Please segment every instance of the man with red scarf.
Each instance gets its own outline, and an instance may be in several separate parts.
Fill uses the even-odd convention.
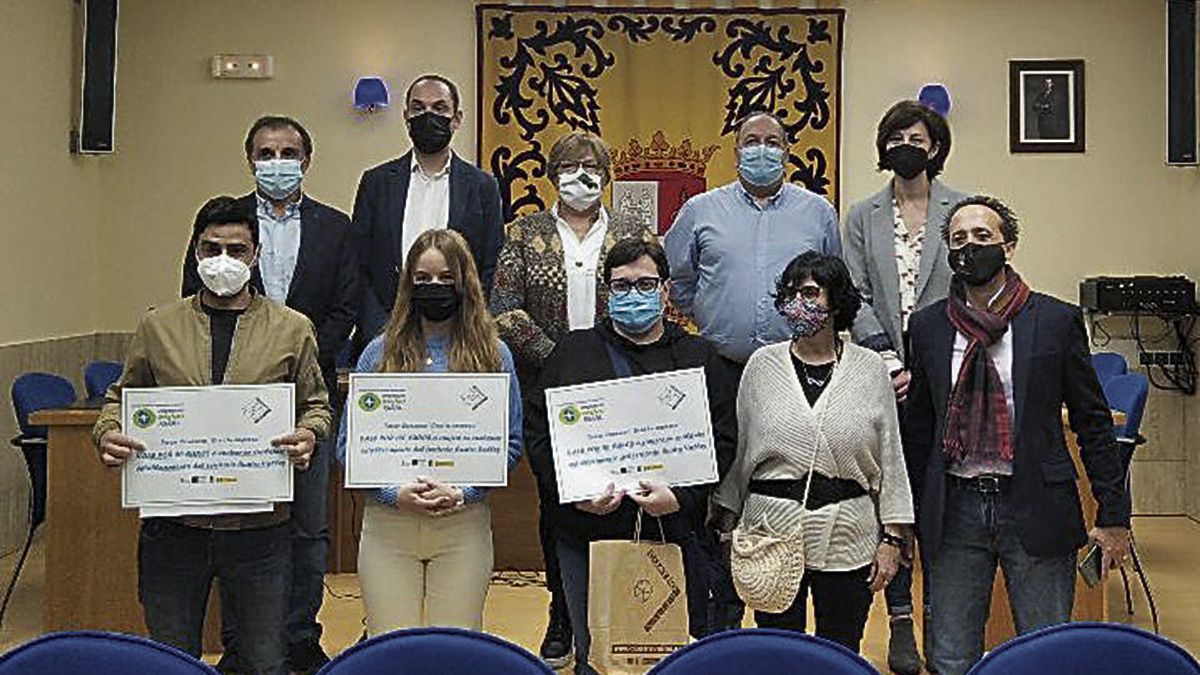
[[[929,563],[935,641],[930,670],[941,675],[962,675],[980,658],[997,562],[1005,575],[1017,633],[1068,621],[1073,602],[1076,552],[1091,540],[1102,549],[1104,571],[1123,563],[1128,553],[1130,505],[1107,404],[1093,369],[1079,308],[1031,290],[1009,264],[1016,247],[1019,223],[1011,210],[997,199],[975,195],[953,206],[942,229],[954,278],[949,298],[913,314],[909,326],[910,403],[904,431],[906,456],[917,509],[919,535]],[[1065,441],[1061,416],[1065,404],[1098,507],[1094,528],[1086,531],[1076,485],[1076,470]]]

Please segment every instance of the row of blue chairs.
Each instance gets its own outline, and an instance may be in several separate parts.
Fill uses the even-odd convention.
[[[970,675],[1027,675],[1031,673],[1054,673],[1058,675],[1127,675],[1138,672],[1159,675],[1200,675],[1200,665],[1186,650],[1164,638],[1123,624],[1075,623],[1046,628],[1015,639],[990,652],[970,670]],[[365,641],[343,652],[321,670],[318,675],[424,675],[431,672],[443,675],[553,675],[553,670],[527,650],[492,635],[452,628],[419,628],[393,632]],[[749,629],[723,632],[684,647],[651,668],[650,675],[706,675],[752,671],[756,675],[788,675],[805,672],[833,675],[879,675],[864,658],[830,641],[796,632],[768,629]],[[217,670],[182,652],[140,637],[103,632],[86,631],[47,634],[0,656],[0,675],[124,675],[132,672],[162,675],[216,675]]]
[[[1114,432],[1123,445],[1126,452],[1131,455],[1134,448],[1146,441],[1139,433],[1148,396],[1149,386],[1148,378],[1143,374],[1129,371],[1127,362],[1122,355],[1110,352],[1099,352],[1092,355],[1092,365],[1097,374],[1110,408],[1125,413],[1125,424],[1116,426]]]
[[[21,450],[25,459],[31,482],[31,529],[44,522],[46,503],[46,459],[47,431],[45,427],[33,425],[29,422],[30,415],[40,410],[69,406],[75,402],[77,397],[75,388],[69,380],[59,375],[39,372],[24,373],[14,380],[11,389],[11,396],[20,433],[10,443]],[[120,377],[123,367],[121,363],[106,361],[94,361],[85,367],[84,380],[88,398],[94,398],[101,395]]]

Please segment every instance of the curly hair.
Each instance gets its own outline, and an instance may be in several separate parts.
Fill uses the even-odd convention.
[[[809,250],[790,261],[777,281],[774,296],[774,305],[778,311],[792,298],[806,279],[810,279],[826,290],[830,309],[833,315],[835,332],[845,330],[851,326],[862,304],[862,299],[845,264],[840,258]]]
[[[1019,235],[1019,221],[1015,213],[999,199],[988,195],[977,194],[966,198],[956,203],[948,212],[942,224],[941,235],[944,241],[949,242],[949,230],[951,221],[956,213],[962,208],[973,205],[983,206],[993,211],[1001,220],[1000,229],[1004,242],[1017,242]]]

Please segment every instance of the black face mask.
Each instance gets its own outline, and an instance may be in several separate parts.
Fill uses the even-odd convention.
[[[969,286],[980,286],[991,280],[1006,265],[1006,258],[1002,244],[983,245],[975,243],[969,243],[959,248],[950,250],[948,254],[948,262],[955,276]]]
[[[412,293],[412,306],[419,315],[432,322],[442,322],[452,317],[457,311],[461,303],[461,298],[454,284],[426,283],[419,283],[414,285]]]
[[[929,159],[928,153],[924,149],[907,143],[894,146],[886,151],[884,155],[884,165],[905,179],[911,180],[926,171]]]
[[[409,135],[415,146],[419,151],[425,154],[431,154],[439,152],[447,147],[451,139],[451,118],[431,111],[427,111],[408,119]]]

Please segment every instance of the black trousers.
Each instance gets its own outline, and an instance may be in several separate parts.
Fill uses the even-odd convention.
[[[569,625],[569,620],[560,564],[556,549],[556,537],[550,513],[555,505],[549,503],[543,498],[539,488],[539,529],[539,538],[544,560],[547,589],[551,595],[550,616],[556,621]]]
[[[782,613],[754,612],[757,627],[787,629],[804,632],[806,628],[807,598],[811,589],[816,623],[815,635],[837,642],[858,654],[873,596],[868,584],[868,576],[871,569],[869,565],[858,569],[844,572],[829,572],[814,570],[806,570],[797,595],[791,606]]]

